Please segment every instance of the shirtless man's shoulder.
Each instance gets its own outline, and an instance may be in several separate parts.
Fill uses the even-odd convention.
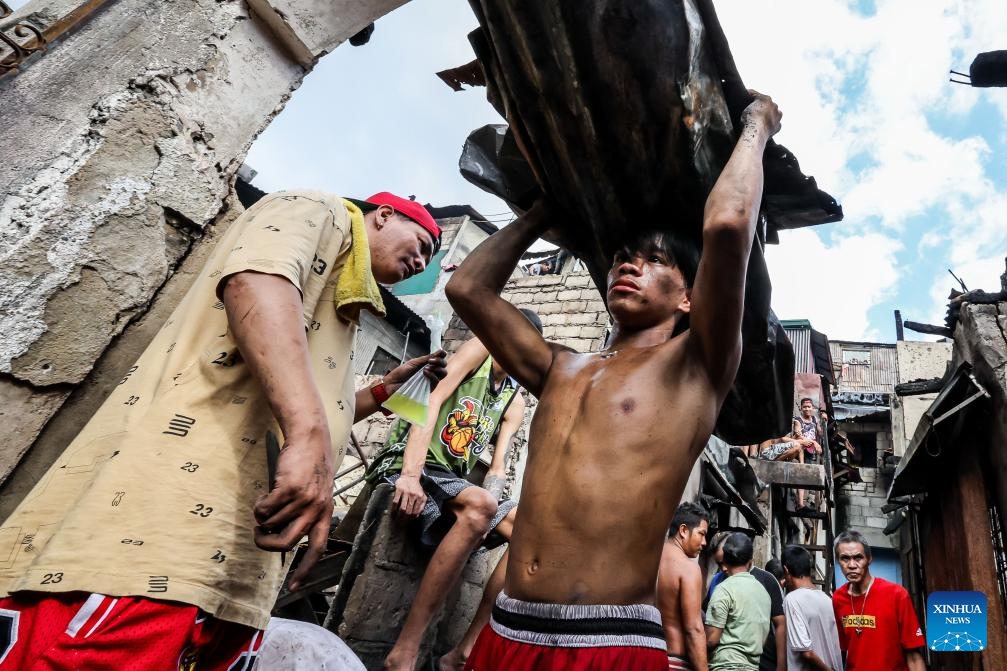
[[[719,400],[710,379],[706,376],[689,345],[689,333],[685,332],[666,342],[645,347],[631,347],[590,354],[582,354],[566,348],[558,349],[552,366],[546,376],[538,410],[545,425],[552,425],[546,441],[537,441],[553,446],[585,434],[597,437],[605,434],[625,446],[634,445],[659,468],[668,463],[669,450],[694,452],[702,447],[715,422]],[[592,439],[592,445],[602,447],[602,442]]]
[[[780,112],[768,97],[757,95],[742,116],[743,127],[738,144],[707,199],[703,221],[702,257],[697,257],[695,244],[678,241],[660,227],[630,235],[614,253],[604,290],[614,326],[605,352],[583,356],[547,343],[500,294],[521,255],[548,225],[548,207],[541,202],[476,248],[450,279],[445,291],[456,311],[506,369],[540,400],[530,431],[521,509],[512,536],[506,586],[508,595],[525,601],[567,604],[609,604],[652,603],[663,539],[696,457],[711,433],[720,406],[734,378],[740,357],[745,280],[762,194],[762,156],[768,139],[779,129]]]
[[[534,519],[553,520],[554,524],[529,526],[518,521],[512,546],[508,591],[517,598],[561,602],[614,603],[652,601],[660,547],[695,460],[716,420],[717,402],[712,386],[689,361],[686,332],[669,341],[645,347],[628,347],[595,354],[580,354],[567,350],[558,351],[545,380],[529,436],[528,460],[522,492],[522,514]],[[588,540],[587,547],[574,552],[578,539]],[[614,576],[608,567],[620,565],[621,570]]]

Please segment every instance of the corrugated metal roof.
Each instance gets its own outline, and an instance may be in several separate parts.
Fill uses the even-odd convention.
[[[869,343],[831,340],[829,344],[837,383],[837,391],[885,393],[894,393],[894,388],[898,381],[898,372],[896,348],[894,344]],[[857,352],[869,352],[869,363],[857,363],[864,358]],[[844,360],[844,350],[848,353]]]
[[[795,358],[795,373],[815,373],[814,360],[811,350],[811,334],[810,323],[808,323],[808,328],[794,328],[790,326],[785,322],[782,322],[786,334],[792,345]]]

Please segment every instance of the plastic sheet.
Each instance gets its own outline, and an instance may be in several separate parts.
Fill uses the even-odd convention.
[[[548,194],[554,219],[551,239],[584,260],[598,286],[602,288],[611,253],[623,239],[657,222],[700,249],[705,199],[733,149],[740,116],[749,100],[710,0],[640,0],[630,3],[613,0],[469,0],[482,27],[469,36],[486,75],[489,101],[508,119],[508,128],[484,127],[469,135],[459,165],[465,178],[506,200],[518,213],[530,207],[541,193]],[[803,175],[794,155],[772,141],[765,153],[765,189],[757,241],[749,263],[743,328],[743,353],[738,375],[718,421],[716,434],[731,444],[749,444],[785,432],[790,423],[793,381],[793,352],[780,324],[770,310],[771,286],[761,246],[777,241],[778,230],[841,220],[842,210],[832,197],[818,189],[813,178]]]

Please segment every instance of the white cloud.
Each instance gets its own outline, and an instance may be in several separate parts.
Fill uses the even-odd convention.
[[[436,77],[435,72],[467,63],[475,58],[466,36],[478,24],[467,4],[459,0],[414,0],[377,21],[370,43],[361,47],[343,46],[324,58],[294,94],[288,106],[254,144],[247,162],[260,172],[255,184],[268,191],[285,188],[321,188],[361,198],[381,189],[415,196],[434,205],[469,204],[487,216],[507,209],[501,200],[466,182],[458,172],[458,159],[467,134],[484,124],[503,122],[486,100],[485,88],[455,93]]]
[[[856,184],[848,193],[844,201],[845,210],[856,219],[877,218],[888,227],[900,232],[907,219],[936,207],[947,210],[957,205],[965,197],[981,197],[988,193],[989,185],[982,162],[990,150],[983,138],[974,137],[956,141],[940,136],[932,131],[920,115],[897,125],[893,124],[885,135],[880,137],[871,155],[877,163],[860,174]]]
[[[843,203],[846,220],[827,229],[834,241],[828,247],[810,232],[782,236],[781,250],[770,250],[778,311],[796,316],[810,301],[799,301],[810,277],[795,271],[784,259],[815,259],[829,269],[821,294],[837,309],[826,309],[815,325],[834,337],[864,337],[871,332],[866,314],[870,308],[897,295],[899,302],[924,303],[930,299],[942,315],[951,279],[945,268],[974,277],[975,286],[990,286],[1002,270],[1002,252],[1007,246],[1003,214],[1007,210],[1002,161],[994,164],[1001,130],[964,125],[963,121],[983,99],[994,103],[1007,120],[1007,98],[1002,90],[981,91],[948,83],[948,69],[966,69],[977,52],[1007,47],[1002,31],[1007,22],[1007,4],[1001,0],[950,0],[922,3],[915,0],[879,0],[873,17],[859,16],[847,2],[829,0],[758,3],[737,0],[718,2],[718,10],[746,83],[773,95],[784,111],[784,128],[778,139],[800,158],[803,169]],[[919,244],[906,249],[892,237],[920,236]],[[957,126],[957,136],[943,135],[938,129]],[[894,272],[897,254],[906,272]]]
[[[884,301],[930,305],[939,285],[941,312],[950,280],[945,268],[952,267],[972,285],[996,288],[1006,242],[1002,213],[1007,211],[1003,154],[1007,133],[1007,90],[978,90],[948,83],[948,69],[966,70],[977,52],[1006,47],[1007,3],[1003,0],[878,0],[874,16],[860,16],[848,0],[718,0],[717,9],[745,84],[773,95],[784,111],[784,128],[777,139],[800,158],[802,169],[844,204],[846,221],[820,229],[782,233],[782,245],[769,251],[777,307],[782,316],[806,317],[831,336],[862,339],[874,334],[867,311]],[[435,203],[469,203],[488,214],[505,210],[501,202],[466,183],[457,173],[457,156],[467,133],[481,124],[500,121],[480,90],[454,94],[432,76],[437,70],[461,64],[472,58],[466,35],[476,22],[463,1],[414,0],[379,21],[371,44],[359,49],[344,47],[325,59],[295,95],[289,107],[255,145],[250,162],[261,171],[262,188],[317,186],[359,195],[379,189],[403,190]],[[964,124],[981,103],[991,104],[1004,118],[996,129]],[[897,262],[917,272],[896,273]]]
[[[811,229],[781,231],[781,245],[767,247],[767,261],[773,286],[773,309],[781,319],[809,319],[815,329],[834,339],[871,340],[879,336],[871,327],[867,310],[873,305],[890,296],[898,280],[895,255],[903,247],[898,240],[876,233],[845,237],[828,246]]]
[[[1007,253],[1002,246],[1001,251],[995,254],[970,259],[954,265],[951,269],[966,285],[970,290],[979,289],[992,292],[1000,290],[1000,276],[1005,270],[1005,257]],[[960,284],[943,268],[935,268],[935,274],[929,292],[931,303],[931,309],[919,319],[908,315],[907,318],[943,326],[949,297],[951,290],[961,290]]]

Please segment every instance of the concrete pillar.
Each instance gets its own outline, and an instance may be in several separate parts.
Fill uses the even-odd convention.
[[[233,218],[237,202],[229,198],[234,175],[253,140],[280,111],[316,59],[404,0],[253,0],[121,0],[106,3],[16,75],[1,80],[0,189],[0,409],[7,439],[0,460],[0,482],[5,479],[75,389],[72,418],[39,441],[27,481],[51,463],[109,390],[131,358],[143,348],[188,285],[188,277],[172,278],[217,224]],[[65,0],[39,0],[17,12],[54,21],[87,2]],[[150,316],[147,312],[167,282],[171,303]],[[4,489],[4,503],[22,498],[24,485]],[[147,322],[127,331],[127,326],[147,315]],[[103,354],[110,368],[94,367]]]

